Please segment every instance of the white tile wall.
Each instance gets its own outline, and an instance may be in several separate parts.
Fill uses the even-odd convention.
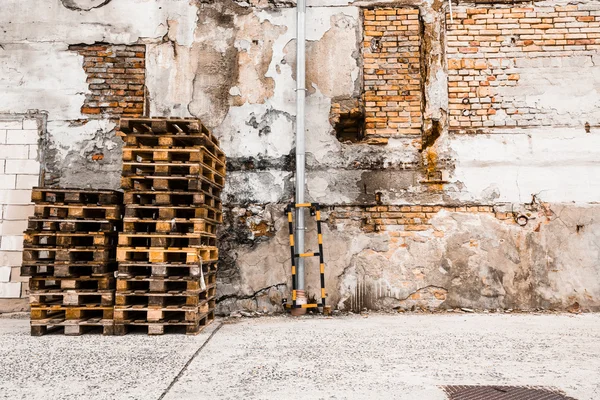
[[[27,292],[27,280],[19,276],[22,254],[23,231],[27,228],[27,218],[34,213],[31,203],[31,188],[39,184],[40,165],[37,159],[38,143],[40,132],[38,120],[27,116],[14,116],[0,116],[0,298],[18,298]]]

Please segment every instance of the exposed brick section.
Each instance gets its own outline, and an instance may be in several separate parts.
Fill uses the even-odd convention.
[[[145,45],[134,45],[130,46],[122,45],[97,44],[93,45],[77,45],[69,46],[70,50],[76,51],[85,58],[83,66],[88,76],[87,81],[90,93],[86,95],[85,102],[81,109],[82,114],[88,115],[92,118],[120,118],[121,116],[136,117],[143,115],[144,107],[145,81]]]
[[[420,206],[414,205],[396,206],[386,205],[369,207],[351,206],[335,207],[330,217],[332,221],[347,220],[361,221],[361,228],[366,232],[388,231],[391,236],[413,236],[415,232],[420,231],[435,230],[430,223],[430,219],[434,217],[440,211],[485,214],[493,215],[498,219],[503,220],[509,223],[515,223],[513,213],[499,212],[495,211],[493,206]],[[434,232],[434,235],[443,235],[443,232]]]
[[[409,134],[420,135],[422,126],[422,82],[420,22],[418,9],[406,8],[382,8],[384,9],[364,10],[364,39],[363,43],[364,67],[365,134],[368,141],[370,137],[389,137]]]
[[[448,13],[447,48],[448,53],[450,130],[471,132],[488,127],[527,127],[552,125],[551,115],[555,110],[541,106],[534,108],[520,96],[502,96],[504,87],[518,86],[523,65],[532,65],[539,58],[539,65],[546,66],[550,57],[554,58],[597,55],[600,48],[600,4],[588,4],[548,7],[516,7],[493,5],[470,8],[460,7],[455,10],[453,24]],[[539,85],[547,85],[546,81]]]

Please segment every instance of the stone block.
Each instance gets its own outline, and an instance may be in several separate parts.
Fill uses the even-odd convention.
[[[0,129],[21,129],[23,128],[23,124],[22,120],[6,120],[0,119]]]
[[[9,235],[7,236],[16,235],[22,235],[24,231],[27,227],[27,220],[5,220],[0,223],[0,233],[4,236]],[[1,239],[4,240],[4,237]]]
[[[8,221],[19,220],[25,220],[34,214],[34,205],[7,205],[3,207],[4,213],[2,217],[3,219]]]
[[[0,190],[13,189],[17,188],[16,187],[16,175],[11,174],[7,175],[2,174],[1,176],[0,174]]]
[[[0,266],[10,266],[8,267],[20,266],[22,262],[22,254],[21,252],[13,251],[0,251]]]
[[[0,282],[0,298],[21,298],[21,282]]]
[[[11,267],[9,266],[0,266],[0,282],[10,282],[11,274]]]
[[[39,186],[39,176],[37,175],[18,175],[16,178],[16,189],[30,189],[35,186]]]
[[[16,145],[0,144],[0,158],[7,160],[24,160],[28,158],[29,148],[25,145]]]
[[[7,159],[5,167],[5,173],[24,174],[31,174],[35,175],[39,174],[40,170],[40,166],[39,162],[35,160],[23,159],[18,160],[12,159]],[[28,146],[24,145],[22,146],[27,149],[27,154],[26,159],[28,156]]]
[[[5,251],[21,251],[23,248],[23,235],[4,235],[3,233],[0,243],[0,250]]]
[[[6,137],[6,144],[37,144],[40,138],[39,131],[36,129],[24,129],[22,130],[7,130]]]
[[[16,189],[14,190],[4,190],[0,191],[0,205],[6,205],[13,204],[11,205],[26,204],[31,204],[31,190],[26,190]]]
[[[24,120],[23,121],[23,129],[28,130],[34,130],[38,131],[39,129],[39,127],[37,119],[26,119]]]

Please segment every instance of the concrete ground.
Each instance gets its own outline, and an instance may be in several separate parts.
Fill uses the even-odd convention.
[[[479,384],[543,386],[557,388],[579,400],[600,399],[600,314],[568,315],[405,314],[335,317],[306,317],[295,319],[285,316],[238,320],[234,323],[216,323],[198,336],[170,335],[149,337],[140,333],[119,337],[105,337],[98,335],[29,337],[28,320],[0,318],[0,399],[112,399],[174,400],[195,399],[399,399],[440,400],[446,399],[439,385]]]

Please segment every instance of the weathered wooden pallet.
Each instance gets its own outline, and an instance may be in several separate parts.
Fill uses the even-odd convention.
[[[198,148],[178,148],[130,147],[123,147],[123,161],[126,162],[151,163],[163,162],[172,163],[200,163],[203,157],[202,156],[203,152]]]
[[[94,232],[85,233],[81,232],[66,232],[44,231],[35,231],[27,230],[24,236],[24,247],[95,247],[112,246],[116,244],[117,238],[116,233]]]
[[[125,205],[161,205],[170,206],[168,205],[179,206],[204,205],[206,197],[204,193],[196,192],[186,192],[182,191],[174,192],[135,191],[129,191],[125,193]]]
[[[212,222],[201,219],[194,219],[174,218],[170,220],[160,220],[133,218],[125,218],[123,222],[123,232],[128,233],[199,233],[216,234],[216,225]]]
[[[148,277],[166,277],[170,276],[183,277],[199,277],[206,274],[207,270],[211,270],[216,269],[217,262],[209,262],[211,263],[194,264],[196,265],[170,263],[168,264],[133,263],[119,263],[118,268],[118,278],[139,277],[143,276]]]
[[[211,285],[204,290],[186,291],[172,291],[159,293],[141,290],[131,291],[120,291],[116,293],[115,300],[115,305],[119,306],[132,305],[139,305],[151,307],[184,306],[197,306],[206,301],[214,297],[216,293],[216,289],[215,285]]]
[[[119,247],[117,250],[117,261],[122,262],[137,262],[160,263],[176,263],[197,264],[202,261],[203,262],[218,261],[218,249],[215,247],[199,247],[177,248],[147,248]]]
[[[210,132],[202,123],[198,118],[166,118],[154,117],[152,118],[122,118],[120,121],[120,131],[126,134],[179,134],[183,135],[200,133],[208,135]]]
[[[158,163],[152,162],[139,162],[136,160],[123,162],[123,176],[136,175],[147,175],[168,176],[172,175],[195,176],[201,175],[203,168],[209,168],[217,174],[224,178],[226,175],[226,167],[225,163],[217,158],[204,147],[199,147],[199,161],[195,163],[178,162],[176,163],[162,162]]]
[[[81,264],[89,262],[97,263],[100,262],[108,262],[114,259],[115,255],[114,248],[84,247],[80,248],[74,247],[72,248],[28,247],[23,249],[23,262],[28,263],[32,262],[39,263],[76,263]]]
[[[217,241],[215,234],[197,233],[186,233],[182,234],[172,233],[167,234],[155,233],[120,233],[118,241],[119,246],[132,247],[139,248],[143,247],[150,248],[181,248],[205,246],[216,247]]]
[[[48,219],[30,218],[28,221],[28,230],[33,231],[51,231],[74,232],[83,232],[87,233],[92,232],[117,232],[121,226],[120,221],[114,220],[76,220],[54,219]]]
[[[208,220],[215,223],[222,223],[222,212],[218,210],[202,205],[203,206],[166,206],[144,205],[128,205],[125,210],[125,218],[129,220],[133,218],[138,219],[163,220],[182,219],[201,219]]]
[[[117,291],[133,291],[166,292],[174,290],[177,291],[197,291],[203,289],[202,280],[204,283],[205,287],[216,284],[216,272],[203,273],[203,276],[189,277],[135,277],[119,278],[117,281]]]
[[[42,204],[36,204],[34,208],[34,215],[36,218],[47,219],[57,218],[58,219],[72,219],[79,220],[83,219],[88,220],[119,220],[122,216],[122,205],[84,205],[62,204],[52,204],[48,205]]]
[[[51,318],[36,320],[31,320],[31,336],[41,336],[52,331],[62,329],[64,334],[64,335],[77,336],[87,332],[94,332],[101,333],[105,335],[114,335],[114,323],[112,319],[90,318],[68,320],[63,318],[57,317],[59,318]]]
[[[29,283],[29,290],[67,290],[71,289],[94,290],[109,290],[115,288],[115,283],[114,274],[104,274],[104,275],[70,277],[42,276],[35,276],[30,278]]]
[[[202,187],[203,181],[222,189],[224,183],[224,179],[213,172],[209,170],[198,177],[174,176],[129,176],[121,178],[121,186],[125,191],[133,190],[148,191],[146,190],[169,191],[200,191]]]
[[[142,327],[148,330],[147,331],[148,335],[161,335],[170,331],[177,332],[182,328],[185,328],[185,333],[191,335],[195,335],[199,333],[207,326],[214,321],[214,310],[212,310],[207,313],[198,317],[198,320],[194,321],[183,321],[175,319],[171,320],[164,320],[153,322],[142,320],[127,320],[119,323],[115,323],[114,328],[115,335],[125,335],[131,328]]]
[[[122,193],[116,191],[106,190],[76,189],[46,188],[37,187],[32,188],[32,202],[39,204],[45,203],[50,204],[60,204],[72,203],[87,204],[108,205],[115,204],[117,205],[122,204]]]
[[[110,306],[114,304],[114,290],[106,290],[102,291],[82,289],[70,290],[55,289],[51,290],[41,289],[43,290],[32,290],[29,294],[29,302],[31,306],[52,305],[75,306],[79,306],[87,304],[98,304],[101,306]]]
[[[207,314],[215,308],[215,299],[202,301],[198,306],[178,306],[156,307],[147,307],[139,305],[119,306],[115,306],[114,313],[116,323],[120,324],[124,324],[130,321],[145,321],[149,322],[172,321],[199,321]]]
[[[68,320],[94,318],[109,319],[113,320],[114,310],[114,306],[102,306],[98,304],[86,304],[81,306],[64,306],[60,305],[44,306],[44,305],[31,308],[31,319],[35,320],[51,318],[61,318]]]
[[[30,263],[24,262],[21,268],[21,276],[39,276],[69,277],[90,276],[102,276],[117,270],[117,265],[115,262],[107,263],[102,262],[98,263],[72,264],[40,263]]]

